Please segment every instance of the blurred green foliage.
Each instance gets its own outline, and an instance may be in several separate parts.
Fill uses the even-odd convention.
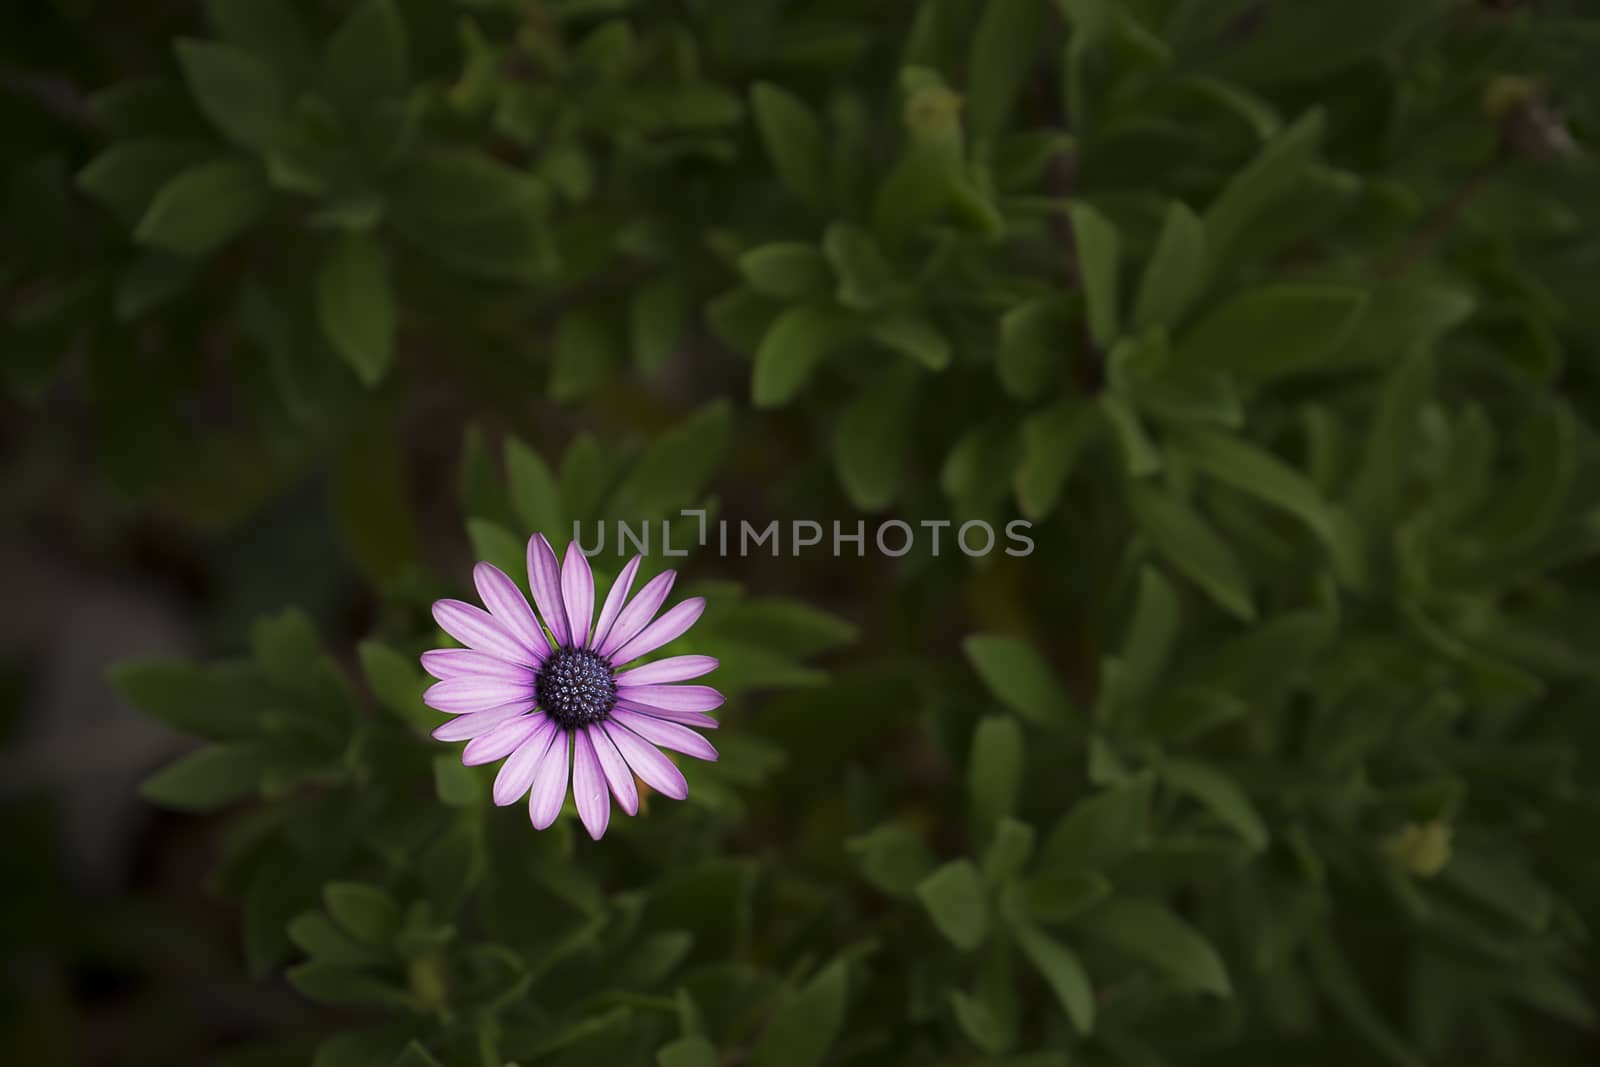
[[[94,21],[97,4],[59,3],[36,56],[7,51],[4,370],[21,396],[71,390],[89,412],[105,477],[138,506],[209,532],[237,523],[308,477],[323,480],[344,550],[380,599],[373,632],[353,657],[295,612],[259,621],[248,658],[211,665],[135,662],[115,675],[132,702],[204,743],[146,785],[151,800],[188,811],[226,810],[214,888],[241,903],[243,960],[262,984],[282,973],[306,1007],[228,1064],[813,1066],[1592,1063],[1597,900],[1600,479],[1591,411],[1600,361],[1600,176],[1586,144],[1600,121],[1600,22],[1587,4],[1380,0],[676,0],[212,0]],[[1031,519],[1037,550],[1025,560],[961,556],[703,562],[710,607],[692,645],[723,660],[722,762],[688,767],[691,799],[619,825],[601,846],[488,806],[483,774],[430,740],[415,653],[438,644],[424,607],[465,584],[437,532],[516,573],[527,533],[706,505],[713,515]]]

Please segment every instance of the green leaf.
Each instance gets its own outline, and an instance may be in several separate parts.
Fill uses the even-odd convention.
[[[899,897],[909,896],[934,868],[934,858],[924,838],[911,827],[898,823],[888,823],[846,843],[847,850],[858,856],[863,876],[868,882],[888,895]]]
[[[983,943],[989,931],[989,916],[986,892],[978,870],[970,860],[962,859],[945,864],[917,885],[916,894],[925,906],[934,925],[954,946],[965,951],[972,951]]]
[[[1023,762],[1023,736],[1015,719],[1005,716],[988,716],[980,720],[974,732],[968,766],[967,786],[975,817],[981,827],[987,828],[1000,818],[1014,813],[1022,784]]]
[[[480,803],[487,795],[482,781],[473,769],[462,764],[457,754],[448,753],[435,756],[433,763],[435,793],[441,803],[453,807],[472,807]]]
[[[905,309],[891,309],[875,319],[870,326],[870,334],[873,339],[887,348],[906,355],[931,371],[937,372],[947,368],[951,359],[951,350],[949,342],[930,319],[920,313]]]
[[[1018,943],[1024,954],[1048,983],[1076,1031],[1085,1037],[1092,1032],[1095,1018],[1095,999],[1088,975],[1077,956],[1072,950],[1032,924],[1020,922],[1015,930]]]
[[[1095,408],[1073,397],[1066,397],[1049,407],[1029,415],[1021,424],[1022,458],[1013,475],[1013,487],[1022,515],[1037,522],[1047,517],[1054,511],[1063,488],[1083,448],[1100,424]]]
[[[739,269],[753,289],[787,302],[815,295],[826,289],[832,279],[827,260],[818,248],[806,242],[788,241],[761,245],[746,252],[738,258]]]
[[[249,733],[256,723],[253,712],[254,682],[248,671],[224,667],[203,667],[181,661],[138,660],[119,663],[108,672],[111,682],[124,697],[142,711],[188,734],[214,740]]]
[[[141,244],[194,258],[203,257],[249,227],[264,214],[270,203],[270,192],[259,169],[240,159],[220,159],[185,170],[163,184],[135,229],[134,239]]]
[[[1180,607],[1176,592],[1170,583],[1158,569],[1148,566],[1141,569],[1135,610],[1122,646],[1123,694],[1132,699],[1142,699],[1158,682],[1169,660],[1180,627]]]
[[[1073,704],[1049,667],[1032,647],[1018,638],[1002,634],[975,634],[964,639],[963,649],[970,663],[995,697],[1029,721],[1041,726],[1058,727],[1070,724],[1073,718]]]
[[[1247,291],[1216,308],[1179,341],[1176,359],[1185,366],[1229,371],[1260,378],[1317,368],[1336,354],[1362,319],[1368,298],[1364,290],[1343,286],[1283,282]]]
[[[1119,333],[1118,302],[1118,274],[1121,242],[1117,228],[1094,208],[1084,203],[1076,202],[1070,205],[1069,214],[1073,230],[1079,274],[1085,294],[1090,337],[1103,349],[1108,348],[1116,341]]]
[[[179,759],[142,783],[140,793],[147,800],[166,807],[188,811],[211,811],[257,793],[261,775],[267,764],[264,751],[252,743],[206,746]]]
[[[660,433],[639,458],[617,488],[607,510],[619,518],[651,518],[675,514],[679,509],[694,505],[727,457],[733,438],[733,419],[731,406],[725,398],[708,403],[678,424]]]
[[[1173,327],[1179,323],[1191,303],[1203,288],[1208,267],[1205,223],[1182,202],[1174,200],[1169,203],[1165,220],[1157,245],[1144,271],[1135,303],[1132,325],[1133,331],[1143,331],[1153,326]]]
[[[1423,1067],[1423,1062],[1381,1015],[1356,977],[1332,937],[1325,930],[1315,930],[1306,940],[1312,975],[1333,1005],[1360,1034],[1397,1067]]]
[[[829,1051],[843,1028],[848,988],[848,964],[842,960],[837,960],[825,968],[804,987],[784,1001],[775,1012],[750,1052],[749,1067],[818,1067],[827,1061]]]
[[[1187,988],[1224,997],[1231,996],[1232,990],[1226,967],[1212,944],[1200,933],[1162,904],[1135,898],[1112,898],[1083,916],[1079,924],[1085,935],[1101,941],[1169,975]]]
[[[1053,875],[1107,869],[1144,846],[1149,838],[1154,779],[1142,773],[1123,784],[1098,792],[1079,801],[1054,827],[1041,848],[1037,868],[1040,872]]]
[[[1044,0],[1010,0],[986,5],[974,35],[968,64],[967,109],[974,132],[981,136],[993,136],[1003,129],[1018,93],[1029,74],[1040,43],[1046,12]]]
[[[847,307],[859,310],[869,310],[879,307],[893,295],[896,287],[894,273],[872,236],[863,228],[847,223],[832,223],[823,234],[822,249],[838,280],[837,295],[839,302]]]
[[[524,542],[498,523],[488,520],[472,518],[467,520],[468,535],[476,558],[490,563],[508,574],[519,573],[525,559]]]
[[[404,24],[391,0],[367,0],[352,11],[327,42],[322,62],[321,82],[330,99],[349,115],[358,114],[377,97],[398,95],[406,88],[409,64],[407,35]]]
[[[1025,866],[1033,850],[1036,834],[1032,826],[1015,818],[1004,816],[996,820],[988,847],[983,852],[981,874],[990,886],[1003,886],[1011,883]],[[1007,719],[999,721],[1011,722],[1014,729],[1015,723]]]
[[[799,97],[775,85],[763,82],[755,85],[751,91],[751,106],[758,130],[778,177],[797,196],[814,205],[822,204],[826,194],[827,176],[825,144],[821,122]]]
[[[87,196],[109,210],[130,230],[136,227],[163,186],[175,175],[210,158],[213,150],[204,143],[170,139],[136,138],[112,143],[77,174],[75,185]]]
[[[832,438],[832,451],[839,478],[853,505],[864,511],[879,511],[891,505],[900,491],[911,415],[917,395],[915,368],[901,361],[884,369],[870,386],[857,392],[839,416]]]
[[[1160,471],[1162,467],[1161,454],[1149,437],[1138,415],[1124,398],[1108,391],[1099,396],[1099,409],[1115,434],[1123,456],[1127,473],[1134,478],[1146,478]]]
[[[692,1036],[678,1039],[663,1046],[657,1051],[656,1060],[658,1067],[719,1067],[719,1057],[716,1048],[704,1037]]]
[[[541,532],[551,536],[564,528],[559,485],[551,469],[534,449],[519,438],[508,436],[503,444],[508,491],[517,517],[527,530]]]
[[[1326,125],[1321,109],[1313,109],[1305,114],[1262,149],[1249,165],[1232,178],[1208,208],[1204,217],[1208,251],[1213,262],[1220,262],[1247,224],[1294,189],[1315,158]]]
[[[385,890],[368,884],[353,882],[335,882],[325,885],[323,892],[324,903],[330,915],[346,930],[361,942],[371,945],[385,945],[399,932],[401,916],[399,905]]]
[[[948,995],[954,1015],[962,1031],[978,1048],[991,1055],[1002,1053],[1012,1045],[1015,1039],[1014,1028],[1007,1027],[997,1015],[996,1006],[958,990],[951,990]]]
[[[431,682],[414,659],[402,655],[380,641],[368,640],[357,646],[366,682],[382,706],[415,731],[421,733],[430,732],[438,722],[437,714],[423,704],[422,695]]]
[[[415,998],[397,986],[359,970],[318,962],[312,962],[290,968],[285,975],[290,985],[308,999],[326,1005],[356,1007],[381,1007],[410,1011],[418,1008]]]
[[[308,82],[312,73],[313,48],[305,28],[295,13],[293,5],[279,0],[207,0],[205,6],[208,20],[222,40],[266,63],[286,85]]]
[[[549,398],[559,403],[572,403],[591,395],[607,383],[620,365],[619,339],[614,329],[615,324],[607,311],[594,307],[576,307],[563,314],[556,332],[548,389]]]
[[[1041,394],[1050,383],[1053,373],[1066,362],[1074,347],[1068,327],[1054,299],[1042,298],[1015,305],[1002,315],[999,326],[1000,339],[996,357],[996,368],[1002,385],[1010,395],[1026,401]]]
[[[1112,885],[1101,873],[1093,871],[1077,871],[1063,874],[1049,874],[1028,879],[1010,886],[1003,897],[1003,905],[1012,916],[1019,916],[1044,923],[1064,923],[1076,918],[1111,895]],[[1047,862],[1041,858],[1041,867]]]
[[[1219,432],[1195,429],[1182,433],[1181,453],[1201,472],[1283,510],[1300,519],[1326,545],[1338,573],[1348,582],[1359,582],[1364,570],[1358,534],[1347,516],[1326,501],[1307,477],[1271,454],[1239,438]]]
[[[238,48],[215,42],[181,39],[173,46],[191,94],[202,113],[227,138],[242,147],[262,152],[273,146],[283,134],[288,118],[289,97],[280,81],[264,63]]]
[[[384,954],[358,941],[337,926],[327,914],[319,910],[302,912],[288,923],[287,932],[289,939],[313,960],[338,966],[362,967],[384,962]]]
[[[1251,848],[1258,851],[1266,847],[1270,836],[1264,821],[1245,791],[1237,782],[1209,766],[1193,761],[1172,759],[1161,764],[1161,775],[1171,787],[1192,796],[1211,811],[1216,817],[1236,831]]]
[[[1242,565],[1233,551],[1196,511],[1169,493],[1148,485],[1129,485],[1130,506],[1138,524],[1157,550],[1173,567],[1200,587],[1225,611],[1244,621],[1254,620],[1255,610],[1251,590]]]
[[[663,367],[678,350],[683,340],[688,319],[688,293],[682,280],[672,274],[665,274],[634,290],[629,307],[630,342],[635,368],[648,376]]]
[[[353,233],[340,236],[329,246],[316,275],[316,302],[319,324],[334,349],[369,388],[382,381],[394,357],[396,311],[387,258],[382,246],[369,236]]]
[[[834,308],[824,304],[802,304],[787,309],[768,328],[756,353],[752,384],[752,401],[759,407],[778,407],[786,405],[807,385],[818,367],[848,332],[848,324]]]
[[[445,1067],[435,1058],[418,1042],[412,1041],[405,1047],[397,1058],[390,1063],[389,1067]]]

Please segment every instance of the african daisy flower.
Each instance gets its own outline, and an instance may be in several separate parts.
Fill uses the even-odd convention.
[[[504,759],[493,786],[493,802],[504,807],[527,795],[531,822],[539,830],[551,826],[564,804],[570,774],[577,811],[589,835],[598,840],[608,827],[611,794],[628,815],[636,814],[639,801],[635,777],[663,795],[682,800],[688,791],[684,776],[658,746],[709,761],[718,758],[714,747],[688,727],[717,728],[717,721],[705,713],[723,704],[723,695],[706,685],[674,685],[715,670],[717,659],[701,655],[672,656],[628,669],[621,669],[687,632],[704,610],[704,598],[689,598],[656,617],[672,586],[676,572],[665,571],[627,599],[642,558],[636,556],[621,570],[595,620],[593,574],[577,542],[570,543],[561,564],[546,537],[537,534],[527,546],[528,571],[537,617],[517,584],[497,567],[482,561],[474,569],[475,585],[487,611],[457,600],[439,600],[432,609],[440,628],[467,648],[427,651],[421,664],[437,681],[423,696],[429,707],[456,716],[432,733],[440,741],[467,741],[461,761],[470,767]]]

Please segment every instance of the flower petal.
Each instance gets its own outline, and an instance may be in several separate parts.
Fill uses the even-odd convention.
[[[603,724],[607,735],[613,742],[633,773],[658,792],[673,799],[685,799],[688,791],[687,782],[677,767],[656,748],[612,718]]]
[[[450,742],[474,739],[486,734],[508,720],[512,720],[524,715],[528,708],[519,704],[505,707],[460,715],[438,727],[432,733],[432,738],[441,741]]]
[[[486,562],[480,562],[474,568],[474,583],[484,603],[497,622],[524,646],[535,664],[543,661],[550,651],[548,642],[521,590],[511,578],[498,568]]]
[[[421,663],[425,671],[437,679],[447,679],[465,676],[490,677],[511,680],[526,678],[532,680],[533,672],[528,667],[506,661],[495,656],[467,649],[437,649],[424,652],[421,657]]]
[[[559,815],[566,797],[569,771],[569,734],[563,730],[558,730],[552,743],[539,762],[529,797],[529,817],[535,829],[547,829]]]
[[[704,760],[715,761],[718,757],[717,751],[705,738],[685,726],[622,709],[613,709],[611,718],[627,727],[648,742]]]
[[[721,706],[725,701],[723,695],[712,687],[701,685],[618,685],[618,697],[669,710],[692,711],[709,711]]]
[[[642,556],[636,555],[624,567],[612,584],[602,608],[590,642],[590,647],[598,649],[603,645],[621,611],[636,574],[642,561]]]
[[[645,585],[633,599],[621,611],[602,645],[595,648],[603,656],[609,656],[611,651],[628,642],[648,624],[668,595],[675,579],[675,571],[668,570],[658,575]]]
[[[553,549],[543,534],[537,534],[529,540],[527,548],[527,562],[531,591],[540,616],[554,638],[554,644],[558,647],[569,645],[569,633],[562,596],[560,568]]]
[[[616,747],[599,724],[587,726],[584,731],[591,742],[607,782],[620,807],[630,816],[638,813],[638,795],[634,777]]]
[[[704,611],[705,601],[703,597],[692,597],[675,606],[610,655],[610,661],[615,666],[621,666],[666,644],[687,632]]]
[[[618,686],[641,686],[682,681],[702,676],[717,668],[720,664],[716,658],[704,655],[681,655],[665,658],[618,674],[615,679]]]
[[[437,710],[453,714],[477,712],[523,703],[523,710],[530,710],[535,700],[532,677],[517,681],[494,677],[462,676],[436,682],[423,694],[424,704]]]
[[[469,741],[462,752],[462,763],[467,766],[478,766],[494,762],[509,755],[546,723],[551,720],[542,713],[535,713],[505,721]]]
[[[486,611],[458,600],[446,599],[435,602],[432,609],[433,617],[442,630],[468,647],[513,663],[537,666],[521,643]]]
[[[568,546],[561,568],[561,581],[562,597],[572,646],[578,648],[587,647],[594,610],[594,582],[591,568],[577,540],[573,540]]]
[[[714,718],[701,712],[672,710],[626,700],[619,699],[615,707],[701,729],[717,729],[721,724]]]
[[[600,840],[609,824],[610,799],[604,774],[598,757],[587,731],[573,733],[573,793],[579,817],[593,840]]]
[[[507,806],[527,794],[533,784],[535,773],[558,731],[554,721],[546,716],[525,741],[518,746],[502,765],[493,784],[492,796],[495,806]]]

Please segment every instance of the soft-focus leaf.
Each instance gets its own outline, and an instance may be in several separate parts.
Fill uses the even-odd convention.
[[[1137,485],[1129,489],[1131,507],[1140,526],[1161,554],[1179,571],[1196,583],[1224,610],[1246,622],[1255,617],[1253,597],[1241,563],[1231,548],[1193,509],[1171,495],[1156,489]]]
[[[317,271],[316,286],[318,318],[330,343],[368,387],[382,381],[393,359],[397,316],[387,257],[380,245],[369,237],[352,234],[336,239],[328,249]]]
[[[1252,377],[1266,377],[1317,368],[1333,356],[1357,327],[1369,299],[1364,291],[1353,287],[1283,283],[1247,291],[1216,308],[1180,339],[1176,358],[1185,365],[1233,372]]]
[[[980,720],[973,737],[968,767],[968,790],[977,822],[982,826],[988,826],[1001,817],[1014,813],[1021,785],[1023,764],[1023,743],[1022,732],[1014,719],[1001,716],[991,716]]]
[[[836,961],[825,968],[805,986],[793,994],[778,1008],[750,1053],[751,1067],[817,1067],[824,1062],[844,1022],[848,989],[848,966],[842,961]]]
[[[146,799],[163,806],[192,811],[210,811],[251,795],[257,791],[261,773],[266,769],[266,756],[260,748],[246,743],[207,746],[181,758],[143,782],[140,792]]]
[[[1058,728],[1070,724],[1073,712],[1072,703],[1048,666],[1033,648],[1018,638],[1000,634],[978,634],[967,637],[963,647],[969,661],[997,699],[1036,725]]]
[[[1012,0],[985,6],[974,35],[968,69],[967,107],[974,130],[981,135],[991,135],[1002,128],[1023,83],[1028,76],[1044,24],[1047,9],[1044,0]]]
[[[1088,975],[1074,952],[1042,930],[1025,923],[1018,926],[1016,932],[1018,942],[1024,954],[1049,985],[1078,1033],[1086,1035],[1093,1031],[1095,1015],[1095,999]]]
[[[285,89],[273,72],[259,59],[235,47],[215,42],[180,40],[175,46],[180,66],[198,107],[223,135],[244,148],[265,152],[281,137],[288,118],[288,101]]]
[[[134,236],[138,243],[190,257],[203,257],[251,226],[266,210],[271,199],[264,179],[258,168],[238,159],[220,159],[184,170],[162,185],[137,225]]]
[[[752,384],[752,398],[757,407],[777,407],[788,403],[807,385],[821,363],[846,334],[847,324],[837,311],[825,305],[806,304],[793,307],[780,315],[767,331],[756,353]]]
[[[1121,240],[1118,230],[1103,214],[1086,204],[1074,203],[1070,212],[1079,270],[1086,299],[1089,332],[1095,344],[1108,349],[1116,340],[1119,332],[1118,280]]]
[[[935,927],[957,948],[970,952],[982,944],[989,930],[989,913],[985,890],[977,869],[969,860],[958,860],[946,864],[924,879],[916,888],[916,894],[924,905]]]
[[[1153,326],[1175,327],[1203,286],[1208,265],[1205,224],[1182,202],[1174,201],[1169,204],[1163,228],[1152,256],[1144,270],[1135,302],[1131,325],[1134,330],[1141,331]]]
[[[1045,840],[1040,850],[1038,870],[1052,874],[1105,869],[1144,845],[1148,837],[1154,780],[1145,774],[1118,786],[1091,795],[1079,801],[1059,821]]]
[[[1232,988],[1225,965],[1214,947],[1204,936],[1165,907],[1150,901],[1130,897],[1109,900],[1082,917],[1080,925],[1085,935],[1101,941],[1169,975],[1190,989],[1226,997],[1232,995]]]
[[[802,100],[787,90],[769,83],[759,83],[751,89],[751,107],[759,131],[769,157],[780,179],[800,198],[814,204],[820,204],[825,197],[826,182],[824,136],[821,123]]]

